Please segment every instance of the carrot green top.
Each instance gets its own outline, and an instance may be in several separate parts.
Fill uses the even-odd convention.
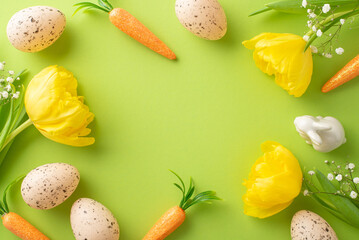
[[[2,199],[1,201],[0,199],[0,214],[1,216],[6,214],[9,213],[9,208],[7,202],[7,195],[10,190],[12,187],[14,185],[23,178],[24,178],[24,176],[20,176],[22,177],[19,177],[12,182],[5,188],[4,193]]]
[[[190,178],[190,183],[189,187],[187,191],[185,185],[183,181],[179,176],[179,175],[174,172],[170,170],[179,180],[181,184],[181,185],[174,183],[175,186],[181,190],[182,194],[182,199],[179,205],[179,207],[185,210],[194,205],[201,202],[211,203],[212,200],[221,200],[217,195],[216,197],[216,192],[212,191],[205,191],[198,194],[195,197],[191,198],[194,193],[195,189],[194,183],[192,178]]]
[[[113,10],[113,6],[107,1],[109,0],[98,0],[98,5],[95,4],[90,2],[81,2],[73,5],[73,6],[78,7],[75,11],[73,15],[74,15],[79,11],[83,9],[96,9],[101,10],[108,13]]]

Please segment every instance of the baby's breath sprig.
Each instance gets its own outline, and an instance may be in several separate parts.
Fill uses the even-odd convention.
[[[310,196],[335,216],[352,225],[359,228],[359,201],[358,197],[359,191],[358,192],[359,177],[356,176],[354,163],[347,163],[344,167],[335,163],[337,162],[325,160],[325,165],[326,163],[331,171],[325,176],[320,170],[308,171],[304,179],[305,190],[303,192],[304,196]]]
[[[22,75],[27,70],[23,70],[16,74],[14,70],[9,70],[6,66],[6,62],[0,62],[0,166],[9,148],[14,137],[20,132],[19,129],[23,125],[22,121],[26,113],[24,109],[24,100],[25,88],[21,80]]]

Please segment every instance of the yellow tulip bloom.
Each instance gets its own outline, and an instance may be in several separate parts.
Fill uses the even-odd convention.
[[[265,218],[273,215],[288,207],[300,192],[303,178],[301,169],[297,160],[290,151],[278,143],[270,141],[262,143],[261,147],[264,155],[257,160],[253,166],[249,175],[249,179],[242,184],[246,186],[247,190],[243,197],[244,205],[244,213],[247,215],[260,218]]]
[[[83,97],[77,95],[77,82],[72,73],[61,67],[55,66],[51,66],[44,69],[32,79],[27,88],[25,96],[25,108],[30,119],[36,128],[46,137],[56,142],[73,146],[85,146],[93,144],[95,140],[93,137],[86,137],[91,131],[87,126],[94,119],[94,114],[90,112],[88,107],[83,102]]]
[[[304,53],[306,43],[302,37],[293,34],[271,33],[263,33],[249,40],[245,41],[242,44],[249,49],[254,49],[253,57],[258,68],[269,75],[275,75],[275,82],[284,89],[291,95],[298,97],[302,96],[307,89],[310,83],[313,70],[313,63],[311,51],[309,47]]]

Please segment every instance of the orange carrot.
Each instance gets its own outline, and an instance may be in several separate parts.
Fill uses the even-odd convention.
[[[186,216],[185,210],[194,205],[201,202],[205,202],[209,203],[213,200],[220,200],[213,191],[207,191],[197,194],[195,197],[191,198],[194,192],[195,188],[191,177],[188,191],[186,191],[185,185],[183,181],[175,172],[171,171],[180,181],[181,185],[174,183],[175,186],[181,190],[182,194],[182,199],[179,205],[171,208],[164,214],[162,216],[145,236],[142,240],[163,240],[179,227],[184,221]]]
[[[12,212],[9,212],[2,216],[3,225],[14,234],[20,238],[24,240],[49,240],[49,238],[47,237],[23,218],[17,214]]]
[[[84,8],[89,9],[96,9],[104,11],[109,13],[109,18],[112,24],[114,25],[122,31],[133,38],[147,47],[171,60],[176,59],[176,55],[155,35],[151,31],[132,15],[124,9],[119,8],[115,8],[106,0],[99,0],[99,5],[94,4],[90,2],[83,2],[73,5],[78,7],[74,14],[80,10]]]
[[[3,196],[3,201],[0,201],[0,213],[2,220],[4,226],[13,233],[20,238],[24,240],[49,240],[49,238],[47,237],[38,230],[23,218],[17,214],[9,211],[8,205],[7,202],[7,195],[13,185],[23,178],[23,176],[18,178],[8,185],[5,190]]]
[[[334,89],[351,80],[358,76],[359,76],[359,55],[358,55],[354,58],[347,64],[337,73],[322,87],[322,92],[326,93]]]

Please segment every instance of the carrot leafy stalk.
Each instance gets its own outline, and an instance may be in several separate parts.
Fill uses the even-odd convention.
[[[23,175],[15,180],[7,186],[4,192],[2,202],[0,199],[0,212],[2,220],[4,226],[14,234],[20,238],[24,240],[49,240],[49,238],[47,237],[38,230],[23,218],[14,212],[10,212],[7,202],[7,195],[13,185],[14,185],[24,177]]]
[[[75,10],[74,14],[83,9],[95,9],[103,11],[109,14],[109,18],[112,24],[128,35],[133,38],[147,47],[171,60],[176,59],[176,55],[155,35],[144,25],[132,15],[124,9],[119,8],[115,8],[106,0],[98,0],[98,5],[90,2],[83,2],[75,4],[74,6],[79,8]]]
[[[337,73],[322,87],[322,92],[326,93],[334,89],[351,80],[358,76],[359,76],[359,55],[358,55],[354,58],[348,63]]]
[[[180,226],[184,221],[186,216],[185,211],[190,207],[198,203],[204,202],[207,203],[211,203],[212,200],[221,200],[214,191],[208,191],[202,192],[193,197],[192,197],[195,191],[195,187],[192,178],[190,178],[190,182],[187,192],[186,187],[182,179],[175,172],[171,171],[179,180],[181,184],[174,183],[175,186],[180,189],[182,193],[182,197],[181,201],[179,205],[173,207],[163,214],[162,216],[151,229],[142,240],[160,240],[164,239]]]

